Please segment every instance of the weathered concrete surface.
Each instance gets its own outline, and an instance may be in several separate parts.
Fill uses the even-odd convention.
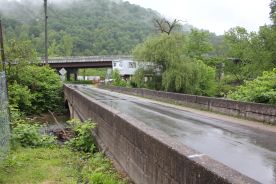
[[[231,100],[200,96],[183,94],[151,90],[138,88],[129,88],[101,85],[100,88],[107,89],[118,92],[145,97],[158,100],[165,101],[171,100],[177,103],[199,109],[202,109],[210,111],[217,112],[228,115],[239,117],[250,120],[254,120],[269,123],[276,125],[276,106],[272,105],[253,103],[242,102]]]
[[[205,155],[202,155],[198,152],[180,143],[174,139],[159,131],[148,126],[144,123],[130,117],[88,96],[69,86],[64,86],[65,97],[72,109],[77,112],[71,114],[77,114],[82,119],[92,118],[97,123],[96,138],[99,145],[113,155],[114,158],[127,173],[134,182],[140,184],[170,184],[217,183],[221,184],[228,183],[259,183],[254,180],[249,178],[234,170],[212,159]]]

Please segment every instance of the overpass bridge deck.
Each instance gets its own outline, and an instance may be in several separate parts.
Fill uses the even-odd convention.
[[[122,59],[127,60],[132,59],[132,56],[126,55],[112,55],[108,56],[81,56],[63,57],[52,57],[48,58],[48,62],[49,64],[58,63],[80,63],[99,62],[105,62],[117,60],[121,60]],[[45,59],[40,57],[41,63],[45,63]]]

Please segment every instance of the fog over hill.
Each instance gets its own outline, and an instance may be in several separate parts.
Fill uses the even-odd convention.
[[[53,56],[66,55],[97,55],[102,54],[129,54],[136,45],[144,40],[149,36],[156,33],[153,24],[153,19],[161,16],[158,12],[138,6],[122,0],[48,0],[49,34],[49,54]],[[43,50],[44,38],[43,25],[44,18],[43,7],[43,0],[0,0],[0,15],[4,23],[6,40],[14,39],[21,40],[31,40],[34,46],[42,56]],[[66,51],[65,46],[69,43],[72,47],[72,52]],[[188,25],[183,28],[188,32],[192,27]]]

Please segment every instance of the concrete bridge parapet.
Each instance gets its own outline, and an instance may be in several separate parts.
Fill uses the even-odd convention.
[[[217,184],[240,184],[259,183],[226,166],[178,142],[174,139],[157,130],[151,128],[139,121],[128,116],[101,103],[78,91],[69,85],[64,85],[65,98],[68,102],[73,117],[78,116],[81,120],[91,119],[97,123],[97,128],[95,132],[95,137],[100,148],[105,149],[112,157],[116,161],[135,183],[140,184]]]

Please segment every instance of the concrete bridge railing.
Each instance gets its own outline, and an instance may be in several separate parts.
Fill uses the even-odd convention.
[[[113,158],[129,176],[135,183],[140,184],[227,184],[242,184],[257,183],[257,182],[222,164],[178,142],[174,139],[157,130],[151,128],[143,123],[109,107],[101,102],[97,101],[65,84],[64,88],[65,98],[69,105],[72,117],[78,117],[83,120],[90,118],[97,123],[97,128],[95,132],[95,137],[99,147],[110,154]]]
[[[238,117],[246,119],[269,123],[272,124],[276,124],[276,106],[272,105],[256,103],[243,102],[225,99],[210,97],[191,95],[185,94],[151,90],[147,89],[137,88],[128,88],[111,86],[101,85],[101,88],[123,93],[145,97],[158,100],[175,102],[175,103],[194,108],[206,110],[221,113],[227,115]]]

